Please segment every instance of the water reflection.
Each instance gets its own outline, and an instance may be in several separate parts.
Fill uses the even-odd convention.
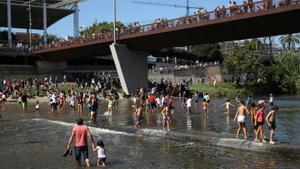
[[[191,116],[187,116],[186,119],[187,129],[190,130],[192,129],[192,120]]]

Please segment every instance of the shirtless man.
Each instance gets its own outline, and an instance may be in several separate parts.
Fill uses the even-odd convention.
[[[166,130],[167,128],[167,131],[170,131],[171,115],[171,113],[169,107],[170,106],[165,106],[167,107],[164,107],[161,113],[163,118],[163,130]]]
[[[239,134],[242,127],[243,129],[244,135],[244,139],[247,139],[247,134],[245,124],[246,117],[246,113],[250,114],[250,113],[244,104],[244,101],[240,101],[239,104],[239,106],[236,113],[234,120],[235,122],[236,117],[239,125],[238,129],[236,133],[236,137],[238,140],[239,136]]]

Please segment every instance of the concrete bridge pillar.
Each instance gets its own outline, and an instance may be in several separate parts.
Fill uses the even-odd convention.
[[[140,51],[133,51],[128,49],[127,46],[123,45],[115,44],[111,44],[110,48],[112,55],[117,71],[123,90],[126,94],[131,94],[135,89],[141,87],[145,87],[147,90],[148,84],[148,73],[147,60],[147,56],[146,52]]]

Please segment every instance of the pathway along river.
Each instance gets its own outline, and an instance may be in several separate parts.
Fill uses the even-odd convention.
[[[120,101],[118,110],[114,113],[112,119],[102,115],[107,106],[105,102],[101,103],[98,115],[98,121],[97,126],[91,125],[91,130],[94,136],[101,136],[104,141],[108,157],[108,168],[137,168],[141,169],[154,168],[168,168],[173,169],[180,168],[300,168],[299,155],[293,155],[287,156],[284,154],[273,152],[258,152],[247,150],[224,148],[197,141],[188,137],[166,138],[161,130],[160,116],[156,113],[148,114],[144,114],[145,119],[142,128],[151,133],[150,135],[136,134],[138,129],[133,127],[133,118],[131,112],[130,102],[126,100]],[[74,122],[76,118],[74,112],[67,110],[56,115],[51,114],[48,104],[42,104],[40,112],[33,111],[33,105],[29,105],[29,111],[22,114],[20,105],[12,102],[2,106],[0,113],[3,117],[0,120],[0,144],[1,148],[0,159],[0,168],[6,169],[21,168],[47,169],[70,168],[75,168],[74,156],[65,158],[61,157],[64,151]],[[225,101],[220,99],[218,100],[212,100],[212,104],[208,114],[205,118],[198,112],[193,112],[192,118],[186,118],[180,105],[180,100],[175,101],[177,111],[172,125],[171,132],[194,135],[200,137],[203,135],[209,135],[215,137],[233,137],[236,129],[236,123],[231,121],[235,113],[233,111],[228,118],[224,113],[224,109],[219,106]],[[277,134],[276,132],[277,145],[284,144],[294,145],[299,148],[300,138],[300,97],[282,97],[276,99],[276,103],[280,108],[277,117]],[[96,159],[96,154],[90,151],[93,167],[95,167]],[[248,122],[247,124],[250,135],[248,139],[253,141],[253,133]]]

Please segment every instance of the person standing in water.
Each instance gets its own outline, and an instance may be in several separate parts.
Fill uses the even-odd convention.
[[[238,126],[238,128],[236,133],[236,137],[238,140],[239,136],[240,130],[243,129],[244,135],[244,139],[247,139],[247,133],[245,123],[246,118],[246,114],[250,114],[250,112],[249,112],[244,104],[244,101],[241,100],[239,103],[239,106],[236,113],[235,117],[234,118],[234,122],[237,118]]]
[[[161,114],[162,114],[163,124],[163,130],[171,131],[170,130],[171,117],[171,113],[169,107],[170,106],[165,106],[162,111]]]
[[[97,146],[92,143],[93,145],[93,151],[96,152],[97,150],[97,166],[100,166],[105,167],[107,165],[106,162],[106,152],[104,148],[104,144],[102,140],[98,140],[97,142]]]
[[[263,143],[266,143],[266,140],[265,135],[263,130],[264,118],[264,106],[263,104],[259,104],[259,108],[257,112],[256,111],[255,122],[257,127],[257,131],[255,137],[255,142],[257,142],[259,141],[258,138],[259,133],[261,137]]]
[[[275,144],[274,139],[274,135],[276,127],[275,119],[277,111],[278,111],[278,106],[275,106],[273,105],[270,112],[268,114],[266,118],[266,121],[269,127],[270,133],[270,139],[269,143],[271,144]]]
[[[230,107],[236,107],[232,104],[231,103],[229,99],[225,102],[225,103],[221,105],[222,106],[220,107],[225,106],[226,110],[225,114],[229,114],[230,112]]]
[[[93,142],[93,138],[87,126],[83,124],[83,120],[82,118],[78,118],[77,121],[77,125],[72,129],[72,133],[70,137],[68,142],[67,149],[69,150],[74,138],[75,138],[75,157],[77,164],[77,166],[81,166],[81,156],[82,154],[84,158],[86,163],[87,168],[88,167],[90,167],[89,155],[88,148],[88,137],[90,137],[92,144]]]
[[[204,100],[203,98],[202,105],[202,113],[207,114],[208,112],[208,103],[205,98]]]
[[[272,106],[274,105],[274,97],[272,93],[269,95],[269,105]]]

